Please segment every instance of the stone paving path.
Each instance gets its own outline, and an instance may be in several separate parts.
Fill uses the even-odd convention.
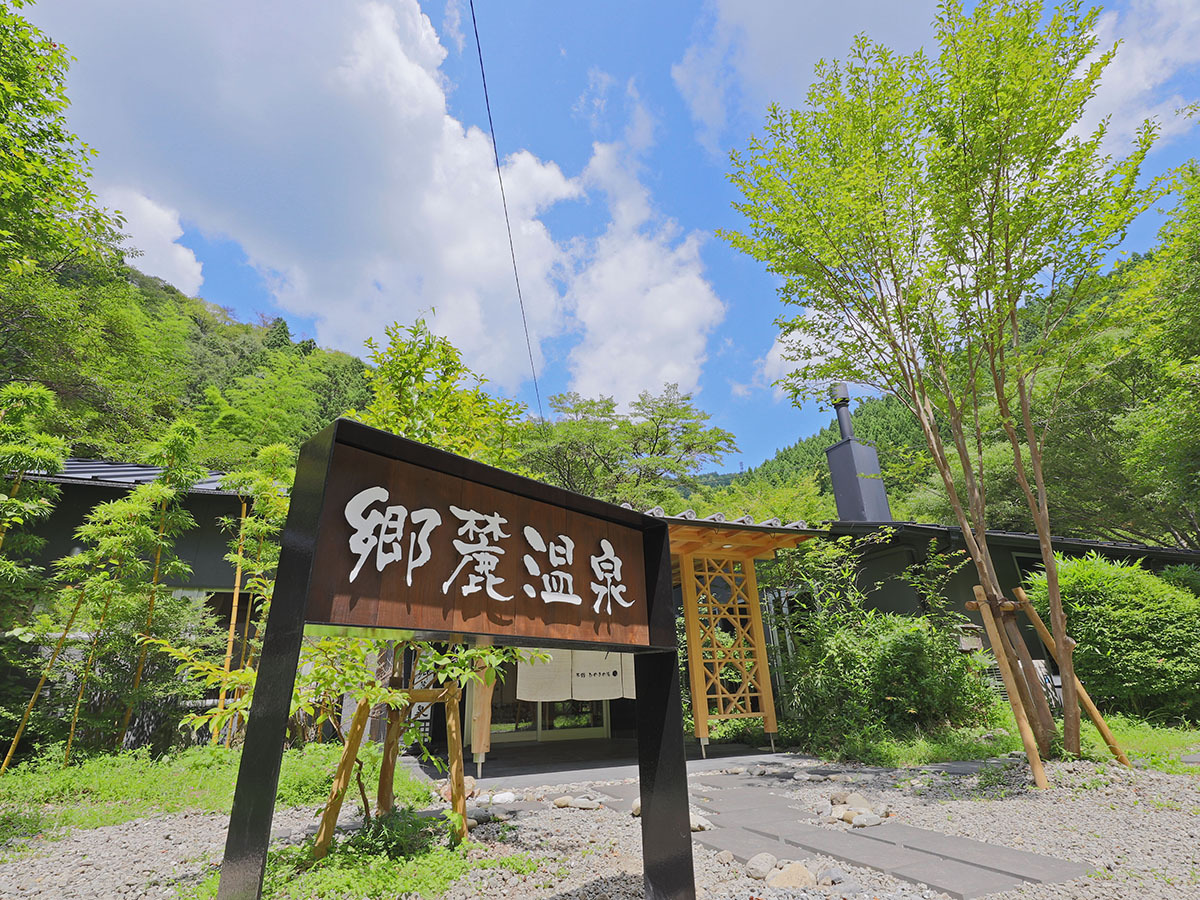
[[[966,900],[1035,883],[1056,883],[1082,877],[1089,869],[1082,864],[895,823],[850,831],[818,825],[816,814],[775,791],[784,786],[786,779],[711,771],[693,773],[689,781],[690,801],[715,827],[693,835],[697,842],[719,851],[727,850],[743,862],[764,851],[784,858],[792,848],[827,855],[851,865],[869,867],[911,883],[923,885]],[[611,797],[615,808],[629,808],[640,791],[637,781],[599,786],[597,791]],[[834,774],[838,770],[816,766],[795,770],[815,774]]]

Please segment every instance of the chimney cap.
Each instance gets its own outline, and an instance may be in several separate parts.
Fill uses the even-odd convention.
[[[844,382],[835,382],[830,384],[829,389],[829,396],[832,402],[836,405],[849,402],[849,396],[847,384]]]

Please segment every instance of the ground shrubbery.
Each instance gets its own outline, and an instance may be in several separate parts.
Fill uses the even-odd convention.
[[[964,562],[960,554],[939,554],[931,547],[929,557],[911,567],[901,577],[916,591],[924,615],[885,614],[868,608],[868,597],[881,586],[860,583],[860,554],[865,547],[888,538],[883,534],[864,539],[813,542],[810,548],[784,555],[775,567],[764,567],[764,578],[792,592],[797,609],[786,624],[794,651],[784,663],[780,735],[782,742],[813,752],[881,761],[907,755],[892,745],[932,740],[934,744],[917,750],[921,756],[960,752],[964,741],[985,752],[992,749],[989,739],[979,739],[987,727],[997,722],[997,697],[980,675],[987,659],[981,655],[966,655],[958,648],[959,626],[965,618],[946,609],[945,584]]]
[[[1059,576],[1070,635],[1079,643],[1074,653],[1076,672],[1090,694],[1104,710],[1159,720],[1200,721],[1200,597],[1178,585],[1191,575],[1178,566],[1168,582],[1134,564],[1112,562],[1094,554],[1078,559],[1059,558]],[[1042,616],[1046,616],[1046,587],[1044,574],[1030,577],[1029,594]]]
[[[991,720],[996,697],[979,675],[984,660],[961,653],[955,632],[924,617],[869,613],[852,620],[816,613],[798,617],[793,639],[800,638],[797,655],[788,673],[790,719],[794,719],[792,729],[804,745],[829,749],[865,743],[891,736],[936,731],[950,727],[980,725]]]

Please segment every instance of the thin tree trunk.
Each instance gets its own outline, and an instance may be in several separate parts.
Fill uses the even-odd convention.
[[[95,633],[81,679],[76,703],[74,707],[64,758],[64,768],[68,766],[79,713],[87,682],[90,676],[109,606],[112,598],[111,593],[106,600],[97,624]]]
[[[4,774],[8,769],[24,731],[29,717],[40,693],[64,645],[84,598],[84,594],[75,587],[78,598],[50,659],[46,666],[20,721],[16,732],[7,754],[0,768],[0,775]]]
[[[247,511],[247,501],[242,497],[237,553],[237,561],[235,569],[235,580],[222,681],[220,687],[217,713],[218,719],[225,706],[227,688],[226,684],[230,673],[235,641],[242,575],[242,556],[244,548],[245,530]],[[220,729],[213,729],[211,743],[215,745],[220,741]]]
[[[149,635],[152,625],[155,604],[159,582],[162,552],[162,543],[166,526],[167,503],[165,499],[160,506],[160,522],[158,531],[154,565],[151,582],[146,627],[146,634]],[[143,645],[140,651],[131,690],[131,699],[124,712],[116,745],[118,750],[122,747],[134,709],[135,702],[132,698],[136,693],[140,684],[149,650],[148,645]]]
[[[1050,755],[1053,740],[1057,735],[1056,725],[1027,645],[1016,621],[1014,612],[1000,612],[1000,624],[1014,653],[1030,696],[1035,730],[1039,738],[1039,747],[1044,756]]]

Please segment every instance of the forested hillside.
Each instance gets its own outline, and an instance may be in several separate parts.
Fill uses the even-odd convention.
[[[177,416],[188,415],[202,430],[200,461],[215,468],[233,468],[250,459],[259,447],[280,442],[295,448],[308,436],[351,407],[362,406],[368,396],[364,363],[352,355],[320,349],[312,340],[294,342],[284,319],[255,324],[241,323],[219,306],[184,294],[159,279],[147,277],[128,265],[83,263],[57,271],[37,270],[0,274],[0,318],[7,324],[0,339],[0,382],[43,383],[58,396],[59,414],[46,428],[69,441],[74,455],[140,461],[145,447]]]

